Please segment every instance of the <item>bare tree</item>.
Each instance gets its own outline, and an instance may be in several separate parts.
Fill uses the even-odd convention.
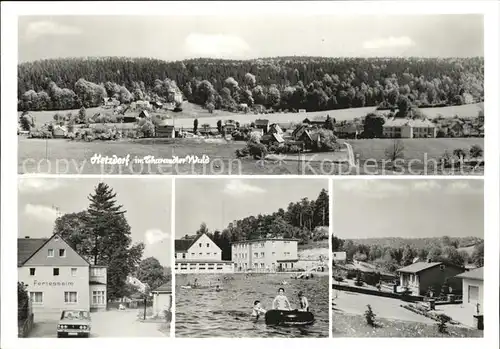
[[[393,168],[395,168],[395,164],[394,163],[399,159],[404,159],[404,150],[405,150],[403,142],[400,140],[394,140],[393,144],[387,148],[386,148],[385,152],[386,158],[390,161]]]

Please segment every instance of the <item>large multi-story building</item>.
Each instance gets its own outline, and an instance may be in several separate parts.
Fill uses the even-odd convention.
[[[222,250],[206,234],[202,234],[193,239],[183,239],[175,240],[175,254],[176,258],[175,263],[175,269],[176,273],[184,274],[197,273],[230,273],[234,272],[233,262],[222,260]]]
[[[106,286],[107,282],[107,268],[103,266],[92,265],[56,233],[47,239],[36,239],[27,237],[18,239],[18,280],[26,285],[30,298],[35,319],[57,319],[63,309],[84,309],[92,311],[105,310],[107,302]]]
[[[270,272],[292,270],[295,268],[298,261],[298,239],[274,238],[264,238],[266,239],[245,240],[232,243],[231,250],[232,260],[234,263],[236,271],[242,272],[251,270],[258,272]]]

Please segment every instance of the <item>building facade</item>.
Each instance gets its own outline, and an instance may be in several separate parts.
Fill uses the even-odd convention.
[[[332,253],[332,258],[335,263],[345,263],[347,260],[347,255],[345,251],[337,251]]]
[[[464,271],[464,268],[458,266],[450,265],[440,262],[418,262],[397,270],[400,277],[400,287],[407,288],[415,295],[426,295],[431,288],[435,296],[440,293],[441,289],[445,284],[451,287],[453,293],[461,293],[462,289],[462,281],[454,276],[456,276]]]
[[[230,273],[234,272],[233,262],[222,260],[222,251],[205,233],[193,239],[183,239],[175,240],[175,269],[176,273],[186,274],[199,273]]]
[[[437,129],[435,124],[428,120],[422,120],[400,119],[389,119],[384,123],[383,128],[383,136],[387,138],[435,138],[437,135]]]
[[[32,303],[32,307],[35,319],[57,319],[63,309],[83,309],[92,311],[105,310],[107,302],[107,295],[106,291],[107,277],[106,267],[92,265],[81,256],[58,235],[54,234],[50,239],[32,239],[28,237],[23,239],[18,239],[18,281],[25,284]]]
[[[280,238],[276,239],[270,238],[268,239],[262,239],[238,241],[231,244],[231,253],[235,268],[237,272],[253,271],[258,272],[274,272],[292,270],[297,268],[298,256],[298,239],[286,239]]]
[[[153,314],[161,318],[164,318],[170,321],[172,309],[172,287],[171,282],[167,282],[156,289],[152,290],[153,298]]]

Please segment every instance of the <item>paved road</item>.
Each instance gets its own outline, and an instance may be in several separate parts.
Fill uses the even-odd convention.
[[[382,297],[349,292],[336,290],[334,288],[333,293],[333,303],[335,303],[335,309],[338,309],[343,312],[362,315],[367,309],[367,305],[371,305],[373,312],[380,318],[395,319],[425,323],[435,323],[432,319],[426,317],[412,312],[401,307],[401,305],[406,303],[400,300]]]
[[[140,310],[127,310],[125,311],[111,310],[110,311],[91,313],[92,323],[92,328],[91,337],[163,337],[168,336],[168,330],[163,323],[164,331],[159,331],[162,324],[156,323],[145,323],[138,321],[137,314]],[[57,338],[57,334],[56,330],[57,324],[57,320],[52,321],[36,322],[34,327],[29,337]]]

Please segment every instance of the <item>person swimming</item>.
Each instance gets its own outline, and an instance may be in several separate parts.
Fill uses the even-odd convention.
[[[258,320],[260,316],[266,313],[266,311],[264,308],[263,309],[259,300],[255,300],[257,301],[254,301],[254,305],[252,313],[252,316],[256,318]]]
[[[304,296],[302,291],[299,291],[298,293],[299,303],[299,307],[298,311],[305,312],[309,312],[309,304],[307,298]]]
[[[280,288],[278,289],[278,293],[277,295],[273,301],[272,306],[273,309],[282,310],[291,310],[291,306],[289,301],[287,297],[285,296],[285,292],[284,288]]]

